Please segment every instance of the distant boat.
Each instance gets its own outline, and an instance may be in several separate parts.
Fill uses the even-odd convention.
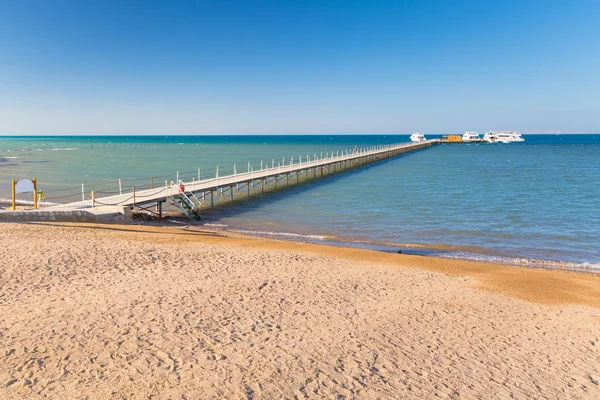
[[[513,131],[509,132],[500,132],[499,135],[498,140],[504,143],[519,142],[523,142],[524,140],[521,135]]]
[[[489,131],[485,133],[483,137],[483,140],[490,143],[497,143],[499,140],[499,133],[493,131]]]
[[[469,142],[480,141],[481,139],[478,132],[465,132],[462,136],[462,141],[465,142]]]
[[[410,136],[410,140],[413,142],[419,142],[424,141],[426,140],[424,135],[422,133],[416,132]]]
[[[495,143],[499,142],[501,143],[524,142],[524,140],[521,135],[513,131],[499,132],[490,131],[485,134],[483,138],[486,142]]]

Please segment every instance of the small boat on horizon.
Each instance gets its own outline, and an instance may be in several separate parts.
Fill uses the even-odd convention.
[[[499,140],[499,133],[493,131],[489,131],[485,133],[483,137],[483,140],[489,143],[497,143]]]
[[[481,139],[478,132],[472,132],[466,131],[462,136],[462,141],[465,142],[477,142],[481,141]]]
[[[498,136],[498,140],[503,143],[519,142],[523,142],[524,140],[521,135],[516,132],[512,131],[508,131],[510,132],[500,132]]]
[[[425,136],[422,133],[416,132],[410,136],[410,140],[413,142],[419,142],[424,141],[426,140]]]
[[[512,131],[497,132],[489,131],[484,134],[483,140],[490,143],[504,143],[521,142],[525,142],[522,136],[516,132]]]

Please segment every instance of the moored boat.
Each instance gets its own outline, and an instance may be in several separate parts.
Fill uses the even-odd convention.
[[[483,140],[490,143],[497,143],[499,140],[499,135],[497,132],[491,131],[489,131],[485,133],[483,137]]]
[[[465,142],[471,142],[480,141],[481,139],[478,132],[468,132],[470,131],[466,132],[462,135],[462,141]]]
[[[500,132],[498,135],[498,140],[503,143],[519,142],[523,142],[524,140],[521,135],[516,132],[512,131],[508,131],[510,132]]]
[[[413,142],[419,142],[424,141],[426,140],[424,135],[422,133],[416,132],[410,136],[410,140]]]

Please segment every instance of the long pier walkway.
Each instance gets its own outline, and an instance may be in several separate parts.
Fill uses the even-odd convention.
[[[245,192],[249,197],[253,191],[259,190],[262,192],[291,184],[298,183],[303,180],[319,177],[428,147],[441,142],[438,138],[421,142],[379,146],[328,154],[324,157],[291,159],[283,166],[281,162],[276,165],[274,160],[269,164],[263,163],[257,168],[249,164],[245,172],[239,173],[235,168],[225,175],[220,175],[218,167],[212,177],[197,180],[194,176],[185,178],[177,176],[173,182],[168,180],[158,186],[154,186],[154,179],[151,188],[139,190],[133,186],[124,191],[119,180],[118,194],[102,196],[101,191],[91,193],[91,199],[45,207],[49,211],[53,210],[70,211],[88,209],[101,206],[118,206],[139,208],[162,215],[162,204],[166,202],[177,206],[189,216],[197,216],[198,209],[202,206],[214,205],[215,200],[234,200],[234,195],[239,195]],[[85,198],[85,194],[82,186],[82,197]],[[198,170],[198,177],[203,178]]]

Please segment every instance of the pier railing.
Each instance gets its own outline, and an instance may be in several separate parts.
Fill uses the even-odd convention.
[[[95,183],[82,183],[78,185],[69,187],[42,191],[42,200],[46,203],[54,203],[61,204],[92,200],[93,196],[97,204],[102,204],[102,198],[106,197],[129,194],[128,198],[138,197],[139,201],[152,196],[152,192],[148,193],[149,189],[157,189],[156,194],[170,187],[171,183],[182,181],[192,185],[198,182],[213,182],[218,185],[219,180],[223,181],[237,176],[241,179],[247,177],[251,180],[254,174],[261,175],[266,171],[270,173],[283,173],[295,170],[301,167],[310,168],[317,165],[323,165],[401,149],[405,147],[414,147],[415,143],[407,143],[383,145],[308,154],[292,157],[257,161],[210,168],[201,168],[185,171],[177,171],[170,174],[137,178],[130,178],[113,180]],[[419,143],[424,144],[438,143],[440,139],[433,139]],[[128,202],[119,199],[121,204]]]

